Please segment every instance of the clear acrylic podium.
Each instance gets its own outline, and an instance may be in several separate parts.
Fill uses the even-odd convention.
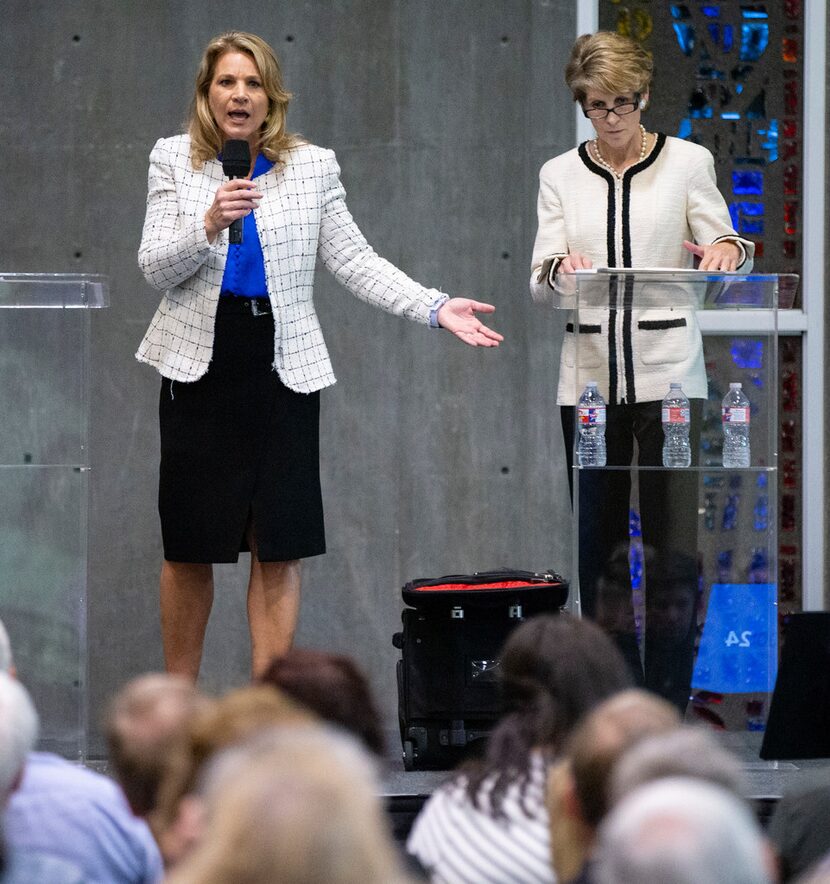
[[[791,306],[797,280],[794,276],[719,274],[696,270],[596,270],[561,275],[556,307],[569,311],[561,355],[558,400],[575,406],[588,381],[596,381],[607,404],[608,463],[602,467],[579,466],[576,409],[562,425],[574,428],[570,458],[574,516],[572,580],[574,609],[600,623],[616,640],[640,682],[683,708],[691,695],[686,714],[730,730],[763,730],[776,675],[778,654],[777,573],[778,308]],[[660,404],[672,381],[680,381],[691,403],[692,466],[685,468],[663,468]],[[729,469],[722,465],[721,402],[731,382],[740,382],[751,403],[749,468]],[[706,336],[700,328],[724,323],[737,331]],[[709,311],[730,311],[717,323],[706,322]]]
[[[89,479],[88,415],[89,411],[90,311],[107,305],[108,288],[104,277],[73,274],[0,274],[0,414],[0,499],[0,615],[9,633],[19,678],[29,689],[41,718],[41,747],[83,761],[87,748],[87,542]]]

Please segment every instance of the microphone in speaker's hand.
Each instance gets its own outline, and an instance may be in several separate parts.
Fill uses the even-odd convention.
[[[246,177],[250,171],[251,161],[250,147],[248,141],[243,139],[229,139],[224,142],[222,153],[222,165],[224,173],[229,179]],[[243,240],[243,217],[232,222],[229,229],[229,242],[233,244],[241,244]]]

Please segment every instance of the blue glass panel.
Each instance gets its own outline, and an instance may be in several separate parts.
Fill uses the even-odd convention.
[[[737,84],[735,88],[735,90],[737,94],[741,94],[744,90],[744,88],[743,84]]]
[[[723,47],[724,52],[729,52],[732,48],[734,41],[734,30],[732,25],[724,25],[723,30]]]
[[[741,202],[731,203],[729,209],[733,225],[738,232],[749,234],[764,234],[764,223],[762,219],[764,212],[764,203]]]
[[[732,567],[732,558],[733,554],[731,548],[718,553],[717,559],[719,579],[726,580]]]
[[[684,4],[672,4],[670,7],[672,17],[676,19],[687,19],[691,16],[688,7]]]
[[[730,112],[726,113],[721,113],[721,118],[725,120],[740,120],[741,116],[740,113],[734,112]]]
[[[692,133],[692,124],[690,118],[685,118],[681,120],[678,132],[677,137],[681,139],[687,139]]]
[[[764,203],[758,203],[744,202],[740,204],[742,214],[749,216],[762,216],[764,213]]]
[[[764,10],[756,7],[744,6],[741,11],[743,19],[768,19],[768,14]]]
[[[759,495],[754,510],[754,519],[753,526],[755,531],[766,531],[768,527],[768,517],[769,513],[768,498],[766,495]]]
[[[766,129],[759,129],[757,134],[764,139],[761,143],[762,149],[767,152],[767,161],[772,162],[778,159],[778,148],[779,128],[777,119],[771,119]]]
[[[756,548],[753,551],[748,570],[748,582],[757,584],[766,583],[769,579],[769,561],[767,551],[763,548]]]
[[[749,235],[764,235],[764,221],[753,221],[743,220],[738,232]]]
[[[719,18],[720,14],[720,6],[704,6],[701,8],[703,13],[706,17],[715,18]]]
[[[737,525],[738,507],[740,496],[736,494],[728,496],[724,509],[722,521],[722,531],[728,531],[735,530]],[[731,551],[730,553],[730,565],[731,563]]]
[[[712,40],[716,45],[720,43],[720,28],[719,24],[715,23],[711,23],[707,25],[707,29]]]
[[[695,33],[693,28],[686,24],[676,22],[672,24],[681,50],[686,56],[691,56],[695,45]]]
[[[709,119],[713,117],[713,108],[707,104],[702,107],[689,109],[689,115],[691,118],[698,119],[700,118]]]
[[[736,366],[740,368],[751,369],[759,369],[763,367],[763,341],[755,339],[738,338],[732,340],[730,350],[733,361]]]
[[[733,193],[737,195],[744,195],[748,194],[759,195],[763,194],[763,172],[759,171],[737,170],[733,170],[732,175],[733,189]]]
[[[740,59],[746,61],[757,61],[763,54],[767,47],[769,39],[769,26],[765,23],[745,23],[741,25],[741,36]]]

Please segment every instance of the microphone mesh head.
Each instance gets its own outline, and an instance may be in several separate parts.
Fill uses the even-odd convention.
[[[224,142],[222,154],[222,163],[224,174],[230,178],[239,178],[247,176],[250,170],[251,160],[250,147],[248,141],[243,139],[229,139]]]

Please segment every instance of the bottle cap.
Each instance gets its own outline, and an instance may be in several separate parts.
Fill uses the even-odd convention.
[[[731,382],[729,386],[731,391],[732,390],[737,390],[742,389],[742,383],[740,382]]]
[[[674,381],[670,382],[670,388],[673,389],[680,389],[681,387],[681,383],[679,382]]]
[[[596,387],[598,386],[598,382],[594,380],[589,380],[586,385],[588,387]]]

